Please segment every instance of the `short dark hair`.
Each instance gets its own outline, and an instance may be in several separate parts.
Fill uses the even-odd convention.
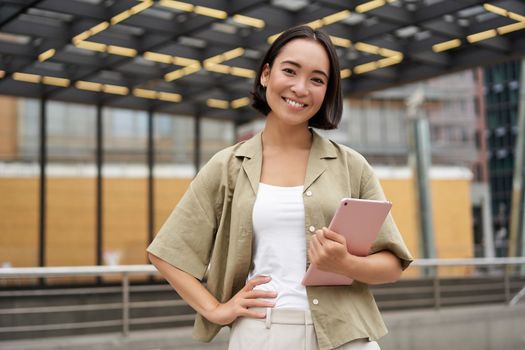
[[[309,126],[322,129],[336,129],[341,119],[342,111],[342,94],[341,89],[340,66],[336,50],[327,34],[319,30],[315,30],[308,26],[304,25],[288,29],[279,36],[273,43],[268,50],[261,63],[256,76],[252,93],[253,101],[251,106],[266,116],[272,110],[267,102],[265,88],[260,84],[260,78],[267,63],[271,68],[275,59],[283,47],[292,40],[304,38],[313,40],[320,43],[325,49],[330,62],[330,67],[328,83],[326,93],[321,107],[317,113],[309,120]]]

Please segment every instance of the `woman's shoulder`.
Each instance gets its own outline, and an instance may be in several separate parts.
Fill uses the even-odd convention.
[[[351,147],[337,142],[325,136],[320,135],[326,142],[330,143],[332,147],[334,147],[338,156],[339,157],[348,162],[363,164],[368,164],[366,158],[358,151]]]

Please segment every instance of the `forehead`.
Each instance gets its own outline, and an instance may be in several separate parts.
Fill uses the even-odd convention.
[[[325,48],[319,42],[309,39],[294,39],[283,46],[274,61],[278,63],[285,61],[292,61],[297,63],[302,67],[309,70],[323,70],[328,76],[330,65],[330,61]]]

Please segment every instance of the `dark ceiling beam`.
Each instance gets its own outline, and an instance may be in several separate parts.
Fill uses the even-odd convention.
[[[413,20],[412,14],[404,8],[400,7],[386,5],[370,11],[367,13],[378,17],[391,23],[397,24],[403,26],[410,25]]]
[[[0,7],[2,14],[0,14],[0,29],[3,29],[3,27],[11,22],[29,9],[39,4],[43,0],[35,0],[25,4],[25,5],[18,8],[14,6],[7,10],[5,9],[11,4],[1,4]]]
[[[40,9],[59,13],[72,15],[76,17],[85,18],[102,21],[107,19],[108,13],[106,7],[102,6],[98,4],[91,4],[86,2],[74,1],[52,0],[47,0],[42,2],[42,3],[35,7]]]
[[[436,53],[432,51],[421,51],[419,52],[414,52],[406,55],[411,59],[420,63],[433,65],[440,66],[447,66],[451,64],[450,56],[446,53]]]
[[[441,1],[432,5],[421,6],[414,12],[413,17],[414,23],[419,23],[428,21],[434,19],[440,19],[445,15],[454,13],[477,5],[481,5],[487,1],[479,0],[456,0],[452,1],[446,0],[445,1]]]
[[[446,22],[441,19],[422,23],[421,27],[425,29],[430,30],[435,33],[439,34],[445,37],[443,41],[449,40],[455,38],[464,38],[466,35],[466,29],[460,26],[455,23],[450,22]]]

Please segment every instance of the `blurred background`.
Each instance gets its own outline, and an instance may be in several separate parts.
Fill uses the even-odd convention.
[[[250,91],[260,58],[279,33],[293,25],[306,24],[329,33],[340,57],[344,99],[343,118],[337,131],[320,131],[333,140],[356,149],[366,157],[379,176],[400,231],[417,260],[397,285],[374,287],[374,296],[398,335],[384,341],[392,349],[432,348],[432,341],[423,347],[420,339],[435,339],[431,331],[416,328],[423,318],[433,328],[457,324],[448,340],[435,340],[434,348],[459,344],[463,334],[483,334],[483,346],[470,338],[472,348],[523,349],[525,340],[516,322],[523,322],[525,274],[524,180],[525,136],[525,3],[520,0],[379,0],[367,1],[311,0],[173,1],[95,0],[0,0],[0,345],[31,349],[30,338],[54,339],[58,336],[115,334],[127,336],[105,347],[148,348],[131,340],[134,332],[169,329],[162,337],[173,341],[173,327],[183,332],[177,346],[157,344],[159,348],[197,348],[186,328],[193,323],[194,312],[154,273],[144,251],[197,172],[219,150],[253,135],[263,128],[265,120],[250,107]],[[474,321],[489,314],[500,322],[496,325],[484,320],[477,329]],[[217,348],[225,347],[225,338],[218,338]],[[408,319],[415,321],[404,329],[401,323]]]

